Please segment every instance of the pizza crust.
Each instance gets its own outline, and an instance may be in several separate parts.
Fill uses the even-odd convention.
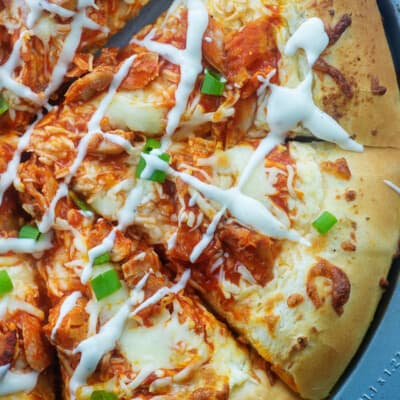
[[[353,90],[353,97],[349,99],[329,75],[315,71],[315,78],[314,99],[320,107],[339,122],[344,129],[360,143],[370,146],[400,148],[400,97],[393,62],[383,27],[380,13],[377,6],[377,2],[368,0],[357,1],[339,0],[303,0],[294,2],[286,1],[283,9],[287,8],[291,34],[306,18],[317,17],[322,19],[326,27],[333,28],[339,21],[343,15],[349,15],[351,19],[351,24],[333,46],[328,48],[321,58],[340,71]]]
[[[400,180],[399,151],[386,149],[369,149],[363,154],[345,152],[331,145],[291,143],[291,152],[295,159],[298,173],[295,188],[304,194],[304,208],[297,206],[299,218],[294,226],[312,244],[310,248],[291,242],[283,242],[283,249],[274,266],[274,278],[263,287],[241,283],[233,292],[232,302],[222,301],[216,292],[205,291],[203,295],[234,329],[238,330],[266,360],[270,361],[281,378],[306,399],[321,399],[327,396],[354,355],[374,315],[376,307],[383,292],[379,282],[386,277],[397,249],[400,232],[400,202],[397,194],[384,184],[384,179],[391,179],[396,183]],[[338,268],[348,280],[350,287],[342,304],[336,305],[332,295],[332,282],[328,279],[316,280],[316,287],[322,304],[315,304],[309,291],[310,274],[321,259],[331,268]],[[326,209],[340,220],[328,235],[322,236],[311,227],[313,221]],[[334,161],[345,157],[352,175],[350,180],[340,179],[330,172],[322,172],[321,162]],[[301,296],[298,304],[289,305],[297,296]]]

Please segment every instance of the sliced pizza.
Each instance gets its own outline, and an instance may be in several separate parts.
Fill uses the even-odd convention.
[[[398,183],[400,177],[398,150],[369,149],[362,154],[344,152],[328,144],[292,144],[278,147],[260,164],[240,192],[232,189],[251,160],[256,147],[252,142],[226,150],[195,157],[190,176],[190,159],[186,148],[180,148],[186,171],[177,175],[176,200],[179,227],[172,242],[165,242],[168,258],[175,261],[177,268],[191,267],[194,285],[221,316],[248,340],[259,353],[273,364],[273,369],[295,390],[308,399],[321,399],[326,397],[353,356],[370,324],[381,296],[387,284],[387,274],[398,249],[400,234],[400,201],[395,192],[384,184],[385,176]]]
[[[125,54],[148,52],[140,75],[116,94],[106,114],[113,129],[141,131],[151,135],[166,133],[179,141],[193,134],[202,135],[210,132],[230,147],[245,137],[263,137],[268,131],[274,131],[274,122],[267,114],[282,93],[292,98],[283,111],[293,114],[288,128],[292,135],[302,136],[313,134],[325,140],[329,135],[328,129],[342,129],[362,144],[400,147],[398,135],[388,127],[388,121],[398,121],[400,103],[395,75],[376,4],[372,2],[360,9],[359,4],[337,1],[328,7],[322,2],[257,2],[232,1],[228,7],[223,1],[177,1],[166,15],[134,37]],[[87,100],[103,91],[105,83],[111,78],[99,71],[69,92],[66,102],[73,103]],[[374,35],[365,33],[365,18],[374,29]],[[107,63],[111,57],[104,56]]]
[[[398,135],[394,135],[399,104],[394,76],[375,4],[367,12],[377,30],[372,51],[351,44],[362,43],[362,13],[352,12],[351,5],[333,2],[329,13],[324,2],[235,2],[189,0],[174,2],[169,12],[134,38],[129,46],[119,51],[106,49],[94,63],[95,69],[70,85],[64,102],[31,125],[17,144],[13,143],[0,180],[0,197],[14,183],[24,210],[32,216],[42,237],[30,245],[47,250],[37,264],[53,307],[46,332],[58,350],[67,394],[71,398],[89,398],[95,390],[114,392],[121,398],[181,398],[213,398],[246,398],[251,378],[236,385],[232,366],[220,367],[217,360],[231,351],[222,350],[221,340],[242,360],[247,375],[258,378],[249,391],[260,390],[260,398],[291,396],[278,386],[269,390],[264,376],[232,339],[189,292],[181,292],[190,276],[191,285],[272,367],[291,388],[307,399],[325,398],[354,354],[372,318],[399,240],[400,213],[399,201],[383,180],[399,181],[398,150],[363,149],[365,144],[399,147]],[[164,327],[167,341],[142,353],[129,344],[132,340],[148,347],[148,340]],[[300,144],[286,139],[310,134],[328,143]],[[394,117],[371,120],[371,109],[379,114],[382,107]],[[179,341],[186,339],[195,343],[181,358]],[[203,335],[193,328],[184,339],[178,337],[197,322],[204,326]],[[206,363],[201,355],[204,343],[213,345]],[[345,65],[345,52],[355,56],[351,68]],[[175,362],[156,365],[162,353]],[[354,79],[360,62],[367,71]],[[359,86],[370,80],[369,92]],[[382,58],[374,53],[382,43]],[[212,373],[207,379],[207,362]],[[271,390],[284,391],[270,396]]]
[[[107,0],[73,1],[40,1],[32,0],[20,1],[13,0],[0,3],[0,125],[11,126],[15,129],[24,129],[42,107],[47,105],[52,96],[66,80],[79,76],[93,68],[93,51],[104,43],[106,39],[116,32],[146,4],[148,0],[122,1]]]
[[[298,398],[280,382],[270,383],[265,362],[250,352],[236,341],[226,327],[203,307],[196,296],[183,292],[190,276],[190,271],[186,271],[179,277],[175,278],[163,267],[156,253],[132,230],[125,236],[119,233],[112,250],[97,257],[86,284],[82,283],[88,263],[88,249],[95,247],[112,231],[112,225],[104,220],[85,215],[71,203],[65,202],[63,216],[56,219],[54,247],[43,256],[38,266],[42,274],[54,306],[50,312],[49,322],[46,328],[47,335],[57,350],[61,368],[65,398],[83,400],[106,396],[121,399],[266,399],[290,400]]]
[[[45,297],[40,291],[37,272],[34,266],[34,258],[8,250],[9,244],[15,242],[17,235],[29,245],[31,239],[27,238],[31,226],[20,226],[23,220],[17,207],[17,198],[15,193],[8,192],[0,209],[0,247],[1,251],[0,260],[0,398],[6,400],[52,400],[56,399],[55,382],[55,375],[53,369],[53,352],[43,330],[47,318]]]

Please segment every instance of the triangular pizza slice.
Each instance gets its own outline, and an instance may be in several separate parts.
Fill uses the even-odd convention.
[[[83,400],[100,396],[115,396],[119,399],[266,399],[297,399],[295,395],[278,382],[270,383],[265,362],[236,341],[226,327],[204,308],[196,296],[184,291],[191,274],[188,270],[175,278],[163,267],[159,258],[152,248],[148,247],[140,236],[131,229],[126,237],[119,232],[111,251],[98,256],[87,283],[81,283],[88,263],[88,250],[99,244],[112,231],[112,225],[104,220],[85,217],[72,201],[62,202],[63,212],[56,220],[54,247],[44,255],[38,264],[54,306],[50,312],[49,321],[46,330],[49,339],[56,347],[61,366],[65,398]]]
[[[44,106],[48,106],[48,101],[64,82],[93,69],[93,52],[105,43],[106,39],[118,31],[146,4],[148,0],[122,1],[103,0],[75,1],[38,1],[34,0],[20,1],[13,0],[0,2],[0,126],[10,126],[16,129],[24,129],[36,113]]]
[[[190,152],[183,146],[171,158],[181,160],[175,166],[182,174],[177,176],[175,205],[179,229],[164,243],[169,260],[175,260],[178,268],[191,267],[194,285],[221,316],[250,342],[265,359],[272,362],[274,370],[295,390],[305,398],[318,399],[325,398],[355,353],[372,319],[381,295],[387,284],[387,275],[398,248],[400,217],[399,200],[395,192],[384,184],[384,180],[400,181],[399,151],[371,149],[362,154],[344,152],[330,145],[293,143],[276,148],[257,168],[240,193],[232,191],[232,183],[239,181],[257,146],[251,142],[224,151],[206,152],[212,145],[193,146]],[[279,231],[272,228],[271,215],[287,240],[278,239]],[[220,214],[224,206],[228,212]],[[188,154],[193,154],[192,162]]]

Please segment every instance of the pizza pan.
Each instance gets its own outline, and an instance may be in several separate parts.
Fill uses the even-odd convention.
[[[359,350],[342,378],[339,382],[330,400],[400,400],[400,276],[399,272],[400,262],[396,262],[392,269],[389,279],[390,284],[383,297],[371,326]],[[382,15],[389,43],[391,47],[398,74],[400,78],[400,0],[378,0]],[[115,36],[109,41],[108,46],[114,46],[119,47],[127,44],[131,36],[145,26],[155,20],[157,16],[167,9],[173,0],[153,0],[143,9],[139,16],[126,26],[124,30]]]

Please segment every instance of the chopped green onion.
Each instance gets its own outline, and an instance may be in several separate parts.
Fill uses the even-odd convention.
[[[69,196],[73,203],[83,211],[88,211],[92,212],[93,211],[91,207],[83,200],[78,197],[75,192],[71,191],[69,191]]]
[[[318,219],[313,222],[313,226],[319,233],[324,234],[328,233],[338,221],[336,217],[328,211],[324,211]]]
[[[33,239],[37,241],[40,237],[41,234],[39,230],[36,226],[29,225],[25,225],[20,229],[18,237],[21,239]]]
[[[118,397],[113,393],[101,390],[95,390],[97,391],[93,391],[91,395],[90,400],[118,400]]]
[[[11,279],[7,271],[5,270],[1,270],[0,273],[0,295],[3,295],[12,291],[14,287]]]
[[[9,107],[6,101],[3,96],[0,95],[0,116],[6,112],[9,108]]]
[[[210,70],[206,68],[205,70],[205,74],[203,82],[201,89],[201,93],[203,94],[216,96],[220,96],[223,94],[226,84],[226,80],[218,73]]]
[[[143,157],[140,157],[140,158],[136,171],[136,177],[139,178],[141,177],[141,175],[145,169],[146,165],[146,162]]]
[[[109,252],[100,255],[94,259],[93,264],[95,266],[101,265],[106,263],[110,262],[111,257]]]
[[[143,152],[145,153],[149,153],[152,151],[150,150],[161,148],[161,143],[159,140],[152,138],[148,138],[145,145]]]
[[[164,183],[166,178],[166,173],[163,171],[157,170],[153,172],[153,173],[149,179],[151,181],[155,182]],[[146,163],[145,158],[141,157],[138,164],[136,172],[136,178],[140,178],[142,174],[146,167]],[[170,155],[166,153],[162,153],[164,154],[159,155],[159,158],[164,161],[168,163],[169,163],[170,159]]]
[[[97,276],[90,281],[93,290],[96,296],[97,300],[101,300],[111,295],[120,289],[122,286],[117,273],[114,269],[111,269]]]

